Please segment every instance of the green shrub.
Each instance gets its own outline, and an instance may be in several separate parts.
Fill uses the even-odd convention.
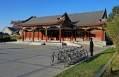
[[[2,34],[4,35],[0,35],[0,42],[4,42],[13,41],[18,41],[16,40],[22,38],[18,35],[14,36],[15,35],[11,35],[11,36],[7,34]]]
[[[19,35],[17,36],[10,36],[10,40],[12,40],[16,41],[16,40],[21,38]]]
[[[0,38],[0,42],[9,41],[10,40],[10,36],[5,34],[3,35],[1,35]]]

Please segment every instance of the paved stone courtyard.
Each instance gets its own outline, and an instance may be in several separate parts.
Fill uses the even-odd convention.
[[[44,46],[46,45],[42,46],[36,45],[35,46],[31,45],[26,45],[14,44],[0,43],[0,77],[51,77],[57,74],[66,69],[67,69],[62,66],[62,64],[60,64],[52,66],[50,65],[50,61],[51,55],[53,51],[52,52],[51,48],[55,48],[57,46]],[[107,49],[107,47],[95,47],[94,51],[96,52],[93,54],[96,54],[100,52],[105,49]],[[87,48],[89,47],[84,45],[84,48],[87,49],[89,49]]]

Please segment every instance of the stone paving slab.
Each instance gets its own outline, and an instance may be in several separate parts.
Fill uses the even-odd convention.
[[[51,48],[55,48],[58,46],[42,46],[36,45],[36,46],[15,44],[5,43],[0,43],[0,77],[51,77],[69,68],[63,68],[63,65],[61,64],[56,64],[53,66],[50,65],[52,51]],[[94,50],[94,54],[97,54],[104,50],[108,48],[109,47],[95,47]],[[89,48],[89,46],[87,45],[83,45],[84,48],[88,50]]]

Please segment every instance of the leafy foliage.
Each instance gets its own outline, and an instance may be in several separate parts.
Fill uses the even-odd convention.
[[[10,36],[10,39],[16,41],[16,40],[22,38],[18,35],[16,36]]]
[[[2,33],[1,31],[0,36],[0,42],[7,41],[11,40],[10,39],[10,38],[9,34],[5,33]]]
[[[22,38],[18,35],[15,36],[13,35],[10,36],[10,35],[6,33],[2,33],[1,31],[0,36],[0,42],[4,42],[11,41],[18,41],[16,40]]]
[[[118,6],[114,6],[111,13],[109,14],[106,24],[105,30],[107,34],[112,40],[118,52],[119,50],[119,6],[117,5]]]

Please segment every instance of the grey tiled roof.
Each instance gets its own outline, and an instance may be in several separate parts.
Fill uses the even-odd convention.
[[[3,35],[5,33],[1,32],[0,31],[0,35]]]
[[[7,27],[13,32],[18,32],[19,30],[13,27]]]
[[[99,22],[100,20],[100,18],[101,20],[104,14],[104,11],[96,11],[94,12],[88,12],[84,13],[70,14],[68,15],[71,20],[73,21],[71,22],[77,22],[77,24],[95,24]]]
[[[103,10],[101,11],[87,12],[83,13],[69,14],[68,15],[68,16],[71,21],[72,22],[76,24],[95,24],[99,22],[103,17],[108,17],[103,15],[107,15],[106,12],[106,10]],[[22,22],[24,24],[32,24],[45,23],[57,21],[57,18],[59,18],[64,15],[54,15],[56,16],[51,16],[37,17],[33,17],[26,21]]]
[[[27,21],[23,24],[33,24],[44,23],[53,22],[59,20],[56,18],[60,18],[62,16],[60,15],[54,15],[56,16],[51,16],[39,17],[33,18],[28,21]]]

